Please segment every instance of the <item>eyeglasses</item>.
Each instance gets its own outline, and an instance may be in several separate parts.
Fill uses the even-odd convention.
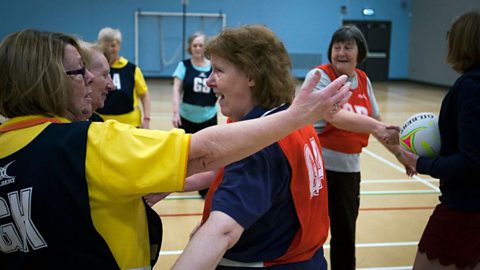
[[[82,75],[82,77],[85,77],[86,69],[84,65],[82,68],[76,70],[66,71],[66,74],[69,75]]]

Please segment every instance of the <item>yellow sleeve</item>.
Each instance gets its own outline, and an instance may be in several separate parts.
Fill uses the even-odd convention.
[[[139,67],[138,66],[135,68],[134,81],[135,79],[134,91],[135,91],[137,95],[144,95],[148,90],[148,88],[146,82],[142,73]]]
[[[179,129],[174,129],[168,132],[155,130],[139,129],[114,121],[108,121],[103,123],[96,122],[91,124],[88,133],[86,160],[86,174],[89,187],[90,196],[100,200],[109,200],[116,196],[137,198],[148,193],[182,191],[184,188],[190,140],[190,135]]]

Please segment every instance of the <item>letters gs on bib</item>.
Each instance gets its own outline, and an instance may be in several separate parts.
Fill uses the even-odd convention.
[[[195,77],[194,80],[194,82],[193,91],[199,93],[205,93],[207,94],[211,92],[211,88],[207,86],[207,84],[206,82],[208,78]]]

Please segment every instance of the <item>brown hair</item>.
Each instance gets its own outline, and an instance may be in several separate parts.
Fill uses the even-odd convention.
[[[449,32],[448,33],[448,52],[447,61],[451,64],[453,69],[461,73],[463,73],[472,67],[480,65],[480,11],[476,10],[477,11],[471,11],[464,14],[453,23]]]
[[[248,78],[254,81],[255,85],[252,89],[252,95],[256,104],[265,108],[273,108],[285,103],[290,103],[293,99],[295,92],[296,81],[290,73],[291,63],[287,52],[283,44],[269,28],[261,25],[247,25],[237,28],[224,30],[207,44],[205,52],[208,57],[213,54],[226,59],[246,74]]]
[[[361,31],[357,27],[353,25],[345,25],[336,30],[332,36],[328,51],[328,59],[331,63],[331,53],[333,44],[338,42],[345,43],[353,42],[357,45],[358,51],[357,60],[357,64],[361,63],[366,59],[368,51],[368,46],[365,38]]]
[[[0,45],[0,114],[8,118],[27,115],[64,116],[67,110],[67,102],[70,91],[62,60],[64,55],[65,43],[70,43],[78,49],[78,45],[72,37],[59,33],[43,32],[29,29],[12,33],[5,38]]]

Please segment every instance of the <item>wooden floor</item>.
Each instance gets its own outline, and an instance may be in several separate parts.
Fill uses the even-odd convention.
[[[438,201],[438,180],[422,175],[409,179],[404,173],[404,168],[372,137],[369,144],[362,154],[362,175],[360,212],[357,224],[357,269],[411,269],[418,241],[429,217]],[[190,231],[199,222],[203,206],[203,200],[195,193],[175,193],[155,205],[154,209],[162,216],[164,227],[164,238],[159,260],[154,269],[159,270],[169,269],[187,244]],[[400,125],[411,115],[418,112],[432,112],[438,114],[442,100],[448,89],[404,82],[390,82],[388,83],[372,83],[384,122]],[[168,130],[172,128],[171,121],[171,100],[172,84],[170,80],[149,80],[148,84],[152,97],[152,128]],[[329,240],[325,246],[326,259],[329,259]],[[220,116],[219,123],[224,123],[224,117]]]

